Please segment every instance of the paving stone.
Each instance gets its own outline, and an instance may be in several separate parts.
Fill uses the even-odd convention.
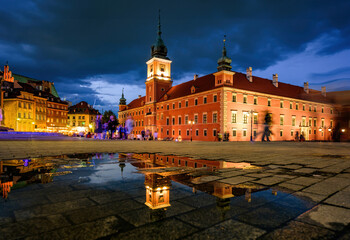
[[[340,230],[344,229],[344,227],[350,223],[350,209],[347,209],[328,205],[322,204],[320,204],[311,210],[298,217],[297,220],[303,222],[308,223],[319,226],[324,227],[331,229],[340,231]]]
[[[61,238],[66,239],[85,239],[87,240],[92,239],[96,239],[108,236],[123,231],[130,229],[131,227],[126,223],[114,216],[110,216],[105,218],[94,221],[60,229],[57,231],[61,237]]]
[[[230,219],[230,220],[225,221],[198,233],[196,233],[184,239],[191,239],[195,240],[208,239],[208,240],[213,239],[213,240],[220,239],[255,239],[259,237],[265,233],[265,231],[261,229]]]
[[[89,206],[93,206],[94,204],[90,199],[84,198],[85,199],[80,199],[71,201],[49,204],[37,206],[29,209],[18,210],[14,212],[16,217],[17,221],[25,220],[30,218],[46,216],[53,214],[61,213],[64,212],[72,210]]]
[[[320,182],[322,179],[307,177],[299,177],[294,179],[293,179],[286,182],[287,183],[291,184],[295,184],[304,186],[308,186],[313,184],[317,182]]]
[[[195,184],[200,184],[210,182],[221,179],[224,177],[214,176],[204,176],[206,177],[201,177],[197,179],[199,180],[195,181]]]
[[[277,186],[281,186],[280,187],[295,191],[297,191],[303,189],[305,186],[298,185],[289,183],[288,182],[285,182],[281,183]]]
[[[110,191],[103,189],[88,189],[86,190],[77,190],[70,194],[68,194],[65,192],[60,193],[48,194],[47,197],[52,202],[56,202],[73,200],[81,198],[87,198],[85,197],[95,196],[95,197],[100,195],[103,194],[110,192]]]
[[[350,208],[350,191],[340,191],[326,200],[325,199],[325,203],[326,203],[343,207]]]
[[[300,191],[296,192],[295,191],[294,195],[302,197],[305,197],[311,199],[311,200],[316,202],[320,202],[328,197],[328,195],[323,195],[312,193]]]
[[[273,174],[259,173],[253,173],[251,174],[246,174],[245,176],[249,177],[258,178],[262,178],[271,176]]]
[[[334,232],[327,229],[300,222],[296,221],[291,221],[288,225],[282,228],[277,229],[268,234],[263,236],[260,240],[297,240],[301,239],[306,240],[321,240],[332,239],[336,236]]]
[[[176,201],[172,201],[170,206],[166,208],[158,209],[153,210],[145,206],[139,209],[132,211],[125,212],[118,215],[126,221],[137,227],[142,225],[160,220],[167,218],[187,212],[188,212],[194,209],[194,208]]]
[[[92,221],[100,218],[118,214],[121,213],[138,209],[144,206],[144,205],[137,202],[131,199],[127,199],[129,200],[116,201],[101,205],[83,208],[66,213],[65,214],[66,217],[75,224],[77,224]]]
[[[219,176],[225,178],[229,178],[231,177],[238,176],[246,174],[246,172],[242,171],[228,171],[230,172],[219,173],[218,177]]]
[[[202,228],[206,228],[237,215],[247,211],[246,209],[231,205],[231,206],[228,207],[226,206],[222,208],[215,206],[204,207],[181,215],[175,217],[192,225],[196,227]]]
[[[119,200],[123,200],[131,197],[127,194],[123,192],[119,191],[115,192],[109,192],[105,194],[102,194],[94,196],[89,196],[89,198],[96,202],[100,204],[104,204],[110,202],[116,201]]]
[[[307,168],[303,167],[303,168],[298,169],[293,172],[299,173],[310,174],[318,170],[319,169],[311,168]]]
[[[116,239],[120,240],[127,239],[145,239],[143,240],[152,239],[167,239],[171,240],[174,239],[178,239],[185,236],[197,231],[197,229],[176,219],[170,219],[168,220],[162,221],[151,224],[146,225],[118,235],[113,236],[109,239]]]
[[[216,197],[206,194],[199,194],[180,199],[178,201],[187,205],[197,208],[206,206],[211,205],[216,203]]]
[[[0,231],[0,239],[14,239],[23,238],[28,236],[35,235],[55,229],[63,227],[70,225],[63,216],[59,215],[50,215],[50,216],[32,219],[24,221],[8,224],[1,226]]]
[[[348,181],[341,181],[342,178],[339,179],[335,178],[329,178],[325,180],[317,183],[303,190],[304,192],[308,192],[325,195],[329,195],[334,193],[349,185],[350,185],[350,182]]]
[[[265,185],[268,186],[274,185],[278,183],[280,183],[287,180],[286,179],[286,178],[277,177],[275,176],[271,176],[273,177],[268,177],[260,179],[261,180],[252,181],[252,182]]]
[[[255,180],[256,178],[241,176],[235,176],[237,177],[233,177],[220,180],[218,181],[221,182],[231,184],[233,185],[242,183]]]
[[[292,169],[293,170],[302,168],[304,166],[293,164],[289,164],[291,165],[284,165],[283,168]]]

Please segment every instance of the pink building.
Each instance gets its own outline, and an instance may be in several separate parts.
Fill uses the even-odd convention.
[[[214,141],[218,139],[218,134],[228,133],[230,141],[249,141],[251,137],[260,140],[265,126],[264,121],[266,113],[271,114],[272,119],[270,139],[275,141],[292,140],[302,134],[306,140],[330,140],[332,132],[336,119],[336,107],[326,96],[325,87],[320,91],[309,89],[308,82],[301,87],[279,82],[278,75],[274,74],[272,80],[253,76],[251,67],[247,68],[246,73],[231,71],[231,60],[227,55],[224,41],[222,56],[218,61],[217,71],[202,77],[195,75],[193,79],[172,87],[171,66],[172,61],[167,57],[167,49],[161,37],[160,24],[156,43],[151,47],[152,53],[151,59],[147,62],[146,95],[134,100],[127,104],[124,95],[120,100],[118,117],[123,124],[128,116],[132,116],[135,122],[134,134],[140,134],[142,130],[150,130],[153,134],[156,130],[160,139],[169,138],[187,140]]]

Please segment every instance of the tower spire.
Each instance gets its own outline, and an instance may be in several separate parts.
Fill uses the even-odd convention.
[[[230,71],[232,67],[230,65],[232,61],[228,56],[227,58],[226,43],[226,35],[224,35],[223,44],[222,56],[218,61],[218,68],[217,66],[218,71],[220,71],[225,70]]]
[[[161,32],[162,34],[161,29],[161,21],[160,14],[160,10],[159,8],[158,17],[158,37],[161,37]]]
[[[124,88],[122,88],[122,95],[120,99],[119,105],[126,105],[126,99],[124,97]]]
[[[158,28],[157,39],[155,43],[155,44],[152,45],[151,50],[151,58],[156,57],[165,59],[169,59],[167,56],[167,49],[162,39],[161,34],[162,34],[161,29],[160,8],[158,12]]]

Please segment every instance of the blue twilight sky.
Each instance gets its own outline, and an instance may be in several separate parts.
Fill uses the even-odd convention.
[[[144,95],[144,83],[146,76],[146,62],[150,57],[150,46],[155,42],[159,7],[161,12],[163,39],[168,49],[168,56],[173,61],[172,74],[175,84],[193,79],[193,74],[205,75],[216,71],[217,60],[221,55],[223,34],[227,34],[227,46],[228,56],[232,58],[233,71],[245,72],[246,67],[253,66],[253,74],[271,79],[273,73],[279,73],[279,81],[302,86],[305,81],[309,82],[311,88],[320,89],[324,84],[328,91],[350,90],[350,1],[308,0],[234,0],[217,2],[208,0],[196,1],[146,1],[86,0],[82,1],[72,0],[0,0],[0,62],[1,68],[8,60],[11,70],[15,73],[39,79],[54,81],[60,96],[75,103],[85,100],[100,110],[110,109],[116,112],[122,88],[125,88],[125,95],[128,103],[139,95]]]

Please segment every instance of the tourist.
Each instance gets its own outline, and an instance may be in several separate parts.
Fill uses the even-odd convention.
[[[272,124],[271,114],[267,112],[266,111],[265,118],[264,127],[264,131],[262,137],[262,141],[265,141],[265,137],[266,137],[266,141],[270,141],[269,137],[271,133],[270,128],[271,122]]]
[[[125,123],[126,131],[126,135],[128,136],[130,135],[132,131],[134,126],[134,122],[131,116],[128,116],[128,117]]]
[[[111,115],[109,120],[108,123],[108,127],[109,139],[112,139],[114,133],[116,129],[117,123],[117,122],[114,117],[115,116]]]
[[[154,133],[154,140],[158,140],[158,132],[156,130]]]
[[[295,141],[297,141],[298,143],[299,139],[299,132],[297,131],[295,135]],[[300,135],[300,137],[301,137],[301,136]]]
[[[98,115],[96,116],[95,127],[95,132],[97,136],[97,139],[102,139],[103,126],[102,123],[102,115]]]
[[[142,140],[145,140],[145,133],[144,128],[141,132]]]

